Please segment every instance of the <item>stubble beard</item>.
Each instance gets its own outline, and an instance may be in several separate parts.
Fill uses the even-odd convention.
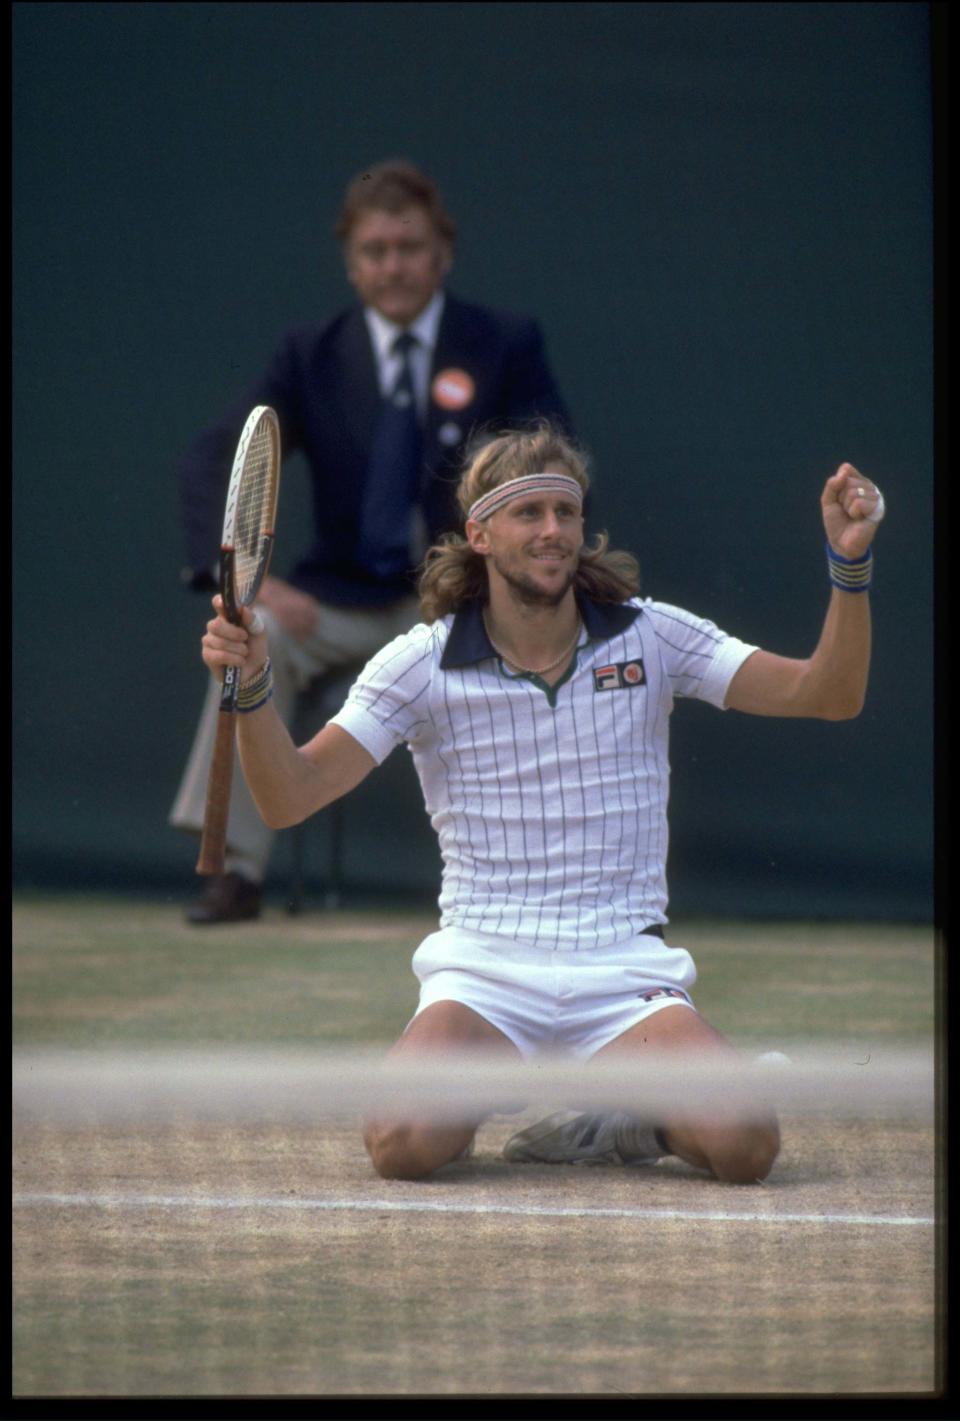
[[[521,604],[530,607],[556,607],[562,603],[576,579],[576,566],[569,572],[562,586],[552,591],[546,591],[531,579],[505,568],[496,558],[492,558],[493,565],[501,577]]]

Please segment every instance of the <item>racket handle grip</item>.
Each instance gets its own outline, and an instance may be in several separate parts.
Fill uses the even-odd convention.
[[[205,812],[200,852],[196,868],[198,875],[222,875],[224,870],[227,824],[231,793],[234,753],[235,712],[222,709],[218,713],[215,743],[209,771]]]

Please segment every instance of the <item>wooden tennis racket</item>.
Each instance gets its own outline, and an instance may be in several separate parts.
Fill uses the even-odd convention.
[[[260,405],[250,413],[240,437],[228,487],[220,556],[220,588],[226,619],[240,626],[242,608],[252,606],[268,569],[273,546],[280,468],[280,430],[274,409]],[[232,778],[237,698],[242,668],[225,667],[213,755],[210,766],[200,854],[195,872],[202,875],[223,875]]]

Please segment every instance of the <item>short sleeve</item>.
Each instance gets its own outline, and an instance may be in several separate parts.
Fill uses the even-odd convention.
[[[409,632],[391,641],[367,663],[352,687],[345,703],[330,722],[341,727],[364,747],[379,764],[399,745],[423,739],[424,728],[429,726],[429,693],[438,659],[436,628],[419,624]]]
[[[643,603],[643,611],[650,619],[657,635],[666,672],[674,696],[703,700],[719,709],[725,709],[726,693],[737,669],[759,648],[721,630],[713,622],[671,605],[648,601]]]

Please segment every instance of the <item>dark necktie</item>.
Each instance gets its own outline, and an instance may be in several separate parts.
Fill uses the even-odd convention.
[[[421,439],[409,353],[418,340],[408,332],[403,332],[394,339],[392,350],[401,356],[401,367],[393,387],[383,402],[372,443],[361,523],[359,554],[362,565],[377,577],[390,578],[406,572],[411,564],[412,516],[418,498],[421,470]]]

